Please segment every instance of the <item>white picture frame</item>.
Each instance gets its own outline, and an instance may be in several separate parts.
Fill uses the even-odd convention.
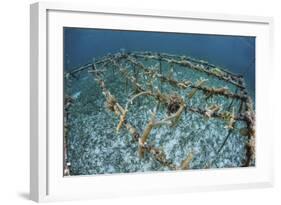
[[[263,108],[269,107],[268,94],[266,84],[270,86],[270,72],[272,59],[273,31],[273,19],[269,17],[248,16],[176,11],[164,11],[118,8],[99,8],[91,4],[55,3],[40,2],[31,5],[30,22],[30,115],[31,122],[30,133],[30,198],[36,202],[60,200],[86,199],[106,197],[140,195],[145,194],[176,193],[192,191],[200,191],[273,186],[273,132],[270,127],[272,115]],[[68,177],[63,177],[62,168],[62,161],[60,155],[62,151],[62,82],[63,77],[62,54],[62,26],[84,27],[93,28],[92,27],[156,31],[170,31],[198,33],[248,35],[256,36],[256,84],[257,142],[256,153],[257,159],[255,167],[250,168],[207,170],[196,170],[156,173],[146,173]],[[185,179],[187,183],[182,183]]]

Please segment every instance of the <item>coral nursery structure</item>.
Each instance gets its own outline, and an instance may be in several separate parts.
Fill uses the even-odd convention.
[[[243,76],[218,67],[205,61],[185,56],[180,56],[163,53],[143,52],[130,52],[122,51],[115,54],[110,54],[64,74],[64,80],[65,93],[64,100],[64,175],[100,174],[105,173],[121,173],[143,171],[155,171],[197,169],[231,167],[246,167],[255,165],[255,119],[254,104],[247,90]]]

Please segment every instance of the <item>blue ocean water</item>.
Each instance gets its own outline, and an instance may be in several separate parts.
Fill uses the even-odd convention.
[[[188,56],[206,61],[217,66],[238,74],[242,74],[245,80],[248,92],[253,99],[255,98],[255,37],[191,34],[133,31],[107,30],[99,29],[64,28],[64,72],[66,73],[93,60],[102,58],[110,53],[115,54],[121,51],[146,51]],[[121,129],[120,133],[116,133],[116,129],[119,119],[104,106],[105,99],[100,88],[94,78],[86,72],[65,80],[65,94],[72,97],[73,103],[68,111],[67,160],[69,162],[71,175],[85,175],[115,173],[124,173],[144,171],[162,171],[169,170],[148,155],[141,160],[138,155],[138,145],[132,142],[131,137],[125,128]],[[246,137],[239,134],[246,126],[244,122],[237,122],[236,127],[225,142],[228,135],[227,123],[217,119],[207,119],[197,114],[187,112],[182,115],[177,127],[162,126],[152,130],[147,142],[161,148],[165,152],[167,159],[179,166],[184,158],[191,152],[194,156],[190,165],[191,169],[200,169],[208,165],[212,168],[239,167],[243,165],[247,154],[245,148],[247,141]],[[162,85],[161,90],[170,93],[175,92],[184,98],[189,106],[204,108],[214,105],[219,105],[226,110],[231,104],[237,114],[240,104],[238,100],[232,101],[218,95],[206,101],[203,92],[199,92],[190,100],[187,96],[193,89],[181,90],[155,80],[152,85],[157,86]],[[120,73],[114,71],[113,66],[109,66],[103,76],[107,87],[121,105],[125,105],[128,98],[132,97],[134,90]],[[151,111],[155,105],[155,100],[144,97],[132,105],[131,104],[127,119],[141,134],[151,117]],[[175,79],[189,79],[194,83],[201,78],[209,78],[209,76],[189,69],[184,70],[181,66],[175,66],[172,75]],[[210,78],[207,84],[213,87],[222,87],[227,86],[231,92],[235,92],[235,87],[217,79]],[[167,115],[166,107],[160,107],[156,118],[163,119]],[[137,81],[146,86],[150,78],[142,74]],[[143,61],[144,65],[151,69],[158,64]],[[167,74],[171,71],[169,66],[163,64],[163,73]],[[123,67],[127,67],[130,72],[134,69],[124,61]],[[216,152],[224,145],[221,152]]]

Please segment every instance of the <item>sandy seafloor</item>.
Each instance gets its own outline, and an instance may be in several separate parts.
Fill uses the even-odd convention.
[[[74,99],[74,104],[69,108],[70,117],[68,123],[69,128],[68,137],[68,150],[67,154],[68,160],[71,164],[70,170],[72,175],[83,175],[138,172],[149,171],[159,171],[168,170],[168,168],[164,167],[149,154],[145,154],[144,158],[140,159],[138,153],[138,147],[137,143],[132,142],[132,138],[124,127],[117,134],[115,129],[120,119],[111,112],[105,108],[105,98],[102,94],[101,90],[91,74],[85,72],[66,82],[69,86],[65,90],[65,94],[71,95]],[[191,151],[194,156],[190,164],[190,169],[200,169],[205,167],[208,163],[213,162],[210,168],[219,168],[238,167],[242,166],[246,156],[245,145],[247,139],[239,134],[239,129],[246,125],[241,122],[236,123],[236,128],[227,140],[225,145],[219,154],[215,154],[223,142],[228,133],[228,129],[225,128],[226,122],[213,118],[207,119],[197,114],[186,111],[182,114],[181,118],[176,127],[164,126],[153,129],[149,137],[148,142],[164,150],[168,159],[178,166]],[[172,93],[175,92],[183,97],[188,106],[204,108],[214,104],[222,104],[224,111],[232,101],[223,97],[213,97],[206,101],[202,92],[198,91],[190,101],[186,95],[192,90],[189,88],[185,90],[176,88],[164,83],[160,85],[160,81],[156,79],[153,82],[154,89],[161,87],[162,92]],[[145,97],[143,96],[139,98],[130,106],[127,119],[141,134],[151,116],[151,112],[157,103],[152,97]],[[128,98],[133,95],[133,90],[129,80],[127,83],[123,76],[111,67],[107,67],[104,75],[104,79],[107,87],[110,91],[117,99],[120,104],[124,106]],[[205,85],[213,87],[221,87],[226,86],[233,92],[235,92],[235,87],[223,81],[207,76],[203,73],[195,72],[184,67],[176,66],[173,72],[173,78],[180,80],[191,80],[193,83],[200,78],[209,78]],[[157,119],[161,119],[166,116],[166,108],[161,106],[157,115]],[[170,69],[168,65],[162,64],[163,74],[168,74]],[[147,82],[145,75],[139,74],[139,82]],[[238,101],[234,101],[233,105],[237,112],[240,104]],[[157,62],[141,62],[148,67],[155,64]],[[132,71],[132,67],[127,68]]]

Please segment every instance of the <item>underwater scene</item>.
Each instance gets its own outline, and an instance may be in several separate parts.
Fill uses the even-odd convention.
[[[247,36],[236,36],[163,32],[115,30],[105,29],[75,28],[65,27],[63,32],[64,44],[63,56],[64,60],[64,99],[63,172],[64,176],[108,174],[199,169],[255,167],[255,37]]]

